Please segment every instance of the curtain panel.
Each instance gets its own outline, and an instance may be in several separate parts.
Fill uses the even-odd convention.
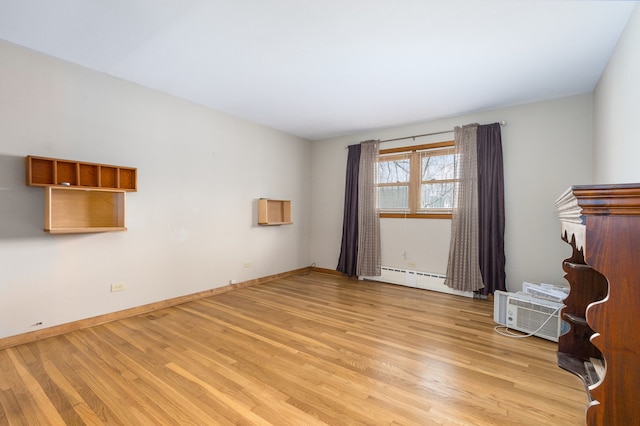
[[[358,186],[358,237],[357,276],[381,276],[380,222],[377,207],[375,182],[376,178],[377,159],[379,155],[379,141],[367,141],[361,143],[360,168]]]
[[[349,146],[345,186],[345,201],[343,217],[343,229],[340,256],[336,270],[349,276],[381,276],[380,222],[377,207],[375,182],[379,147],[379,141],[367,141],[359,144]]]
[[[478,185],[478,211],[479,233],[479,262],[485,288],[480,291],[483,295],[493,294],[495,290],[506,291],[506,284],[504,240],[505,221],[504,202],[504,184],[503,159],[500,123],[495,123],[487,125],[479,125],[477,131]]]
[[[344,205],[343,222],[343,227],[340,256],[336,270],[348,276],[357,276],[358,234],[358,181],[360,165],[361,144],[348,146],[348,153],[346,173]]]
[[[492,294],[497,290],[506,290],[504,239],[505,220],[504,207],[504,184],[503,161],[500,123],[486,125],[473,124],[455,128],[455,144],[458,157],[457,174],[459,181],[456,206],[453,211],[452,218],[451,241],[445,284],[456,290],[476,292],[485,295]]]
[[[478,197],[477,172],[477,123],[455,128],[455,146],[457,157],[457,176],[459,180],[456,205],[452,213],[451,238],[445,283],[449,287],[456,290],[473,292],[484,288],[483,281],[479,265]]]

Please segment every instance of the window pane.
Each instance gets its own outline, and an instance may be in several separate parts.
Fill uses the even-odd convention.
[[[456,183],[454,182],[448,182],[444,183],[421,184],[421,192],[420,209],[427,209],[434,208],[443,209],[452,209],[454,204],[454,191]]]
[[[384,187],[378,187],[378,207],[383,210],[394,210],[399,209],[406,210],[408,207],[408,186],[386,186]]]
[[[455,154],[447,154],[445,155],[436,155],[422,156],[422,181],[435,180],[455,179]]]
[[[410,162],[408,158],[397,159],[399,160],[385,161],[378,161],[377,179],[377,183],[385,183],[408,182],[410,178]]]

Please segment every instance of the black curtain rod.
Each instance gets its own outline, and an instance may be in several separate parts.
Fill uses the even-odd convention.
[[[448,130],[428,133],[404,137],[390,139],[384,140],[380,140],[379,143],[389,142],[403,140],[411,139],[415,140],[415,138],[423,137],[442,134],[450,133],[454,132],[453,128],[452,130]],[[504,120],[499,122],[500,126],[504,126],[508,123]],[[345,149],[349,148],[345,145]]]
[[[423,134],[411,136],[397,138],[385,140],[381,140],[379,141],[380,143],[387,142],[403,140],[410,139],[414,139],[415,141],[415,138],[423,137],[435,135],[448,133],[452,133],[455,131],[453,130],[445,130],[447,131],[442,131]]]
[[[450,133],[454,132],[453,128],[452,130],[448,130],[442,131],[423,134],[411,136],[396,138],[392,139],[382,140],[379,141],[380,143],[387,142],[397,141],[402,140],[411,139],[415,140],[415,138],[423,137],[442,134]],[[502,120],[504,121],[500,121],[500,125],[502,126],[506,125],[506,121]]]

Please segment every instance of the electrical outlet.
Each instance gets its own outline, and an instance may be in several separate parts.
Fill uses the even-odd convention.
[[[122,283],[118,284],[112,284],[110,287],[110,291],[113,292],[118,292],[126,290],[126,285]]]
[[[250,268],[251,266],[251,262],[244,262],[243,265],[244,268]]]
[[[236,284],[237,282],[237,280],[235,279],[231,279],[230,281],[229,279],[229,284]]]

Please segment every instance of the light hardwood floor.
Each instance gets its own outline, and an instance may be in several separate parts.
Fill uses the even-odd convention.
[[[314,272],[220,294],[201,300],[27,344],[0,351],[0,424],[49,424],[202,425],[251,424],[298,425],[330,424],[339,425],[583,425],[587,395],[578,379],[556,367],[556,344],[539,338],[509,339],[493,332],[492,303],[392,285],[355,280]]]

